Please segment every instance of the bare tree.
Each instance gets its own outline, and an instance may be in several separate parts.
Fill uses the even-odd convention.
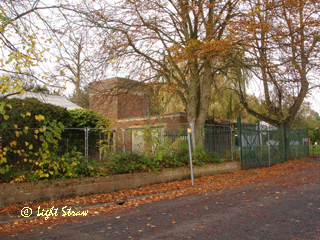
[[[110,56],[116,56],[116,62],[117,66],[126,68],[130,73],[130,77],[136,80],[144,81],[150,84],[154,81],[166,84],[168,88],[174,89],[176,94],[180,97],[186,109],[188,121],[191,123],[204,124],[207,116],[211,93],[211,88],[220,72],[228,63],[227,59],[235,52],[233,48],[237,48],[239,40],[229,29],[229,25],[237,14],[239,1],[235,0],[225,0],[221,1],[211,0],[149,0],[129,1],[119,1],[115,4],[108,4],[108,1],[100,1],[91,5],[88,1],[76,11],[80,13],[105,35],[111,36],[110,40],[105,42],[105,48]]]
[[[247,36],[247,43],[246,47],[247,53],[254,74],[254,78],[258,83],[258,89],[261,89],[261,101],[250,105],[248,96],[243,85],[235,84],[235,89],[241,102],[247,111],[254,116],[272,125],[279,126],[283,122],[286,126],[290,126],[303,103],[312,88],[319,88],[320,38],[320,34],[319,30],[320,22],[320,5],[319,1],[303,0],[294,1],[288,0],[275,1],[263,0],[246,1],[245,13],[239,26]]]
[[[51,76],[61,82],[71,83],[74,88],[74,93],[72,97],[76,104],[81,105],[82,101],[80,96],[84,96],[83,91],[90,86],[89,83],[106,79],[106,69],[110,63],[110,58],[101,52],[102,46],[102,41],[99,40],[96,30],[79,20],[72,12],[65,9],[60,9],[56,14],[56,19],[60,19],[60,23],[46,24],[47,28],[50,29],[50,35],[56,50],[51,52],[56,60],[56,73]]]
[[[40,67],[39,63],[45,61],[44,53],[46,49],[39,40],[41,31],[37,24],[37,20],[39,24],[39,18],[44,10],[57,9],[61,6],[52,4],[48,5],[40,0],[33,1],[29,0],[23,0],[19,1],[11,0],[1,0],[0,9],[1,24],[0,28],[1,56],[0,71],[1,75],[0,79],[1,85],[1,93],[7,95],[18,94],[28,89],[31,81],[36,82],[40,82],[44,84],[51,84],[47,80],[45,76],[40,77],[38,73]]]

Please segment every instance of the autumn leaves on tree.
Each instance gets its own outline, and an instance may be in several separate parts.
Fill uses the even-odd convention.
[[[319,15],[320,5],[318,1],[300,0],[284,0],[280,1],[246,1],[239,27],[241,27],[246,34],[247,41],[245,43],[247,60],[246,64],[251,70],[261,89],[263,90],[258,109],[254,109],[254,105],[250,104],[242,86],[235,84],[235,90],[238,95],[241,102],[247,111],[258,118],[275,126],[279,126],[282,122],[287,126],[291,125],[302,104],[310,90],[319,86],[317,80],[319,76],[319,43],[320,39],[319,30]]]
[[[248,113],[275,126],[279,126],[282,122],[289,127],[311,88],[317,87],[316,82],[319,59],[319,5],[318,1],[302,0],[295,1],[287,0],[273,2],[256,0],[248,1],[217,1],[211,0],[189,1],[161,1],[157,0],[147,1],[140,1],[121,1],[113,5],[104,5],[92,15],[84,10],[86,18],[95,26],[101,29],[105,29],[104,34],[113,37],[104,45],[110,55],[114,55],[119,63],[124,60],[131,70],[131,75],[137,79],[157,82],[161,82],[169,91],[173,91],[181,100],[188,115],[188,121],[203,124],[207,116],[213,89],[223,86],[237,96],[240,102]],[[246,91],[249,76],[251,82],[256,82],[262,91],[258,101],[253,102]]]
[[[251,0],[247,1],[235,0],[156,0],[80,1],[57,3],[48,6],[39,0],[34,3],[26,0],[18,2],[6,1],[1,6],[2,25],[1,29],[3,46],[11,52],[7,59],[2,60],[3,71],[8,73],[3,78],[3,91],[16,78],[18,87],[22,78],[9,77],[8,65],[14,66],[14,74],[31,75],[25,69],[40,61],[47,61],[42,50],[37,50],[39,39],[36,28],[31,22],[38,16],[46,27],[54,45],[58,50],[52,55],[60,71],[40,79],[47,83],[50,78],[56,81],[67,80],[75,86],[75,101],[80,103],[81,93],[89,82],[108,78],[106,65],[111,67],[128,78],[148,84],[177,97],[187,114],[188,121],[201,125],[205,123],[210,107],[228,95],[228,116],[231,116],[236,102],[240,103],[248,113],[275,126],[283,124],[290,126],[311,89],[318,87],[317,80],[319,76],[319,15],[320,5],[318,1],[310,0]],[[21,38],[21,44],[25,45],[25,49],[17,52],[14,43],[10,43],[6,37],[9,29],[16,31]],[[51,19],[48,20],[38,12],[43,8],[49,9],[53,19],[63,19],[66,24],[58,24]],[[254,98],[248,94],[250,88],[262,92]]]
[[[114,55],[118,61],[125,61],[131,68],[131,76],[144,81],[153,82],[160,82],[165,85],[167,90],[179,96],[186,109],[189,122],[204,124],[208,113],[212,86],[221,73],[221,70],[226,68],[232,55],[234,55],[240,42],[232,33],[229,26],[233,21],[239,8],[239,1],[129,1],[125,1],[113,6],[106,6],[97,11],[95,15],[86,15],[87,19],[100,28],[106,28],[104,34],[114,36],[105,45],[110,54]]]

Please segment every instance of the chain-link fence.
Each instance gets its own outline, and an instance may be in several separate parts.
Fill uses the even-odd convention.
[[[160,150],[168,153],[177,152],[180,148],[184,148],[187,144],[187,132],[188,124],[179,124],[174,125],[161,125],[138,127],[124,128],[120,130],[116,131],[117,135],[116,139],[116,143],[121,143],[121,146],[117,145],[117,150],[121,150],[125,152],[131,151],[139,153],[154,153]]]

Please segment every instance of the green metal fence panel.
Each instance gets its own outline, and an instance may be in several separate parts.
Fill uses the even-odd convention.
[[[219,159],[228,160],[232,160],[233,158],[233,143],[234,141],[232,132],[232,128],[229,126],[209,125],[205,125],[204,128],[204,145],[205,149],[208,154],[216,154],[221,158]]]
[[[288,158],[300,158],[309,157],[309,141],[308,130],[306,129],[298,129],[294,130],[290,129],[287,129],[286,132],[287,154]]]
[[[309,153],[312,158],[316,158],[320,157],[320,146],[318,142],[315,142],[312,146],[310,143],[309,148]]]
[[[203,137],[203,145],[204,149],[207,154],[215,156],[222,160],[233,160],[233,155],[234,147],[233,149],[234,135],[232,129],[232,127],[228,126],[221,125],[205,124],[200,130]],[[177,149],[184,144],[185,146],[187,142],[187,130],[182,129],[180,130],[164,130],[164,136],[165,140],[169,142],[172,147]]]
[[[164,140],[170,143],[170,152],[175,152],[187,150],[188,144],[187,139],[188,141],[188,135],[187,130],[183,129],[178,129],[180,130],[165,130],[163,136],[164,134]]]
[[[267,126],[260,126],[260,123],[254,124],[247,124],[241,123],[241,118],[238,118],[238,128],[240,156],[243,169],[249,168],[272,165],[285,162],[289,159],[298,158],[309,157],[308,129],[301,129],[295,130],[287,128],[282,123],[279,128]]]
[[[283,137],[284,131],[283,127],[278,128],[266,126],[262,127],[260,132],[261,138],[261,166],[273,165],[279,163],[284,162],[285,160],[283,150]]]
[[[260,155],[261,151],[260,140],[259,128],[259,124],[241,124],[241,136],[239,136],[241,140],[241,159],[243,168],[248,168],[257,167],[261,166],[261,160]]]

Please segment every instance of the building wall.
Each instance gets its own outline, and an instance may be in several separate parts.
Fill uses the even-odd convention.
[[[182,126],[183,128],[187,128],[187,113],[174,113],[161,116],[156,116],[142,117],[122,119],[118,120],[115,130],[116,138],[116,147],[117,151],[123,151],[123,147],[125,147],[125,151],[132,151],[132,142],[134,131],[138,129],[142,130],[141,129],[146,126],[149,126],[153,128],[165,128],[169,130],[178,130]]]
[[[171,130],[178,130],[181,124],[187,124],[187,117],[186,113],[177,113],[155,116],[149,116],[150,112],[150,102],[148,98],[148,88],[142,84],[131,80],[120,78],[112,78],[104,81],[93,83],[90,86],[89,98],[90,108],[109,118],[113,124],[115,136],[114,140],[117,151],[133,151],[132,139],[137,134],[137,129],[147,126],[152,126],[153,128],[165,127]],[[135,140],[138,141],[138,138],[143,138],[140,136]]]
[[[107,117],[114,123],[119,119],[135,117],[149,116],[149,109],[148,88],[141,83],[131,80],[120,78],[113,78],[98,82],[91,83],[89,89],[89,103],[90,109],[94,110]]]
[[[144,95],[135,93],[127,93],[125,94],[120,94],[117,98],[118,105],[117,107],[118,115],[118,119],[147,116],[149,115],[149,102],[148,98]]]
[[[89,108],[112,120],[116,119],[118,114],[117,110],[118,108],[118,104],[117,99],[115,96],[111,96],[108,91],[108,89],[110,89],[114,88],[115,84],[114,79],[107,80],[90,84],[89,89]]]

